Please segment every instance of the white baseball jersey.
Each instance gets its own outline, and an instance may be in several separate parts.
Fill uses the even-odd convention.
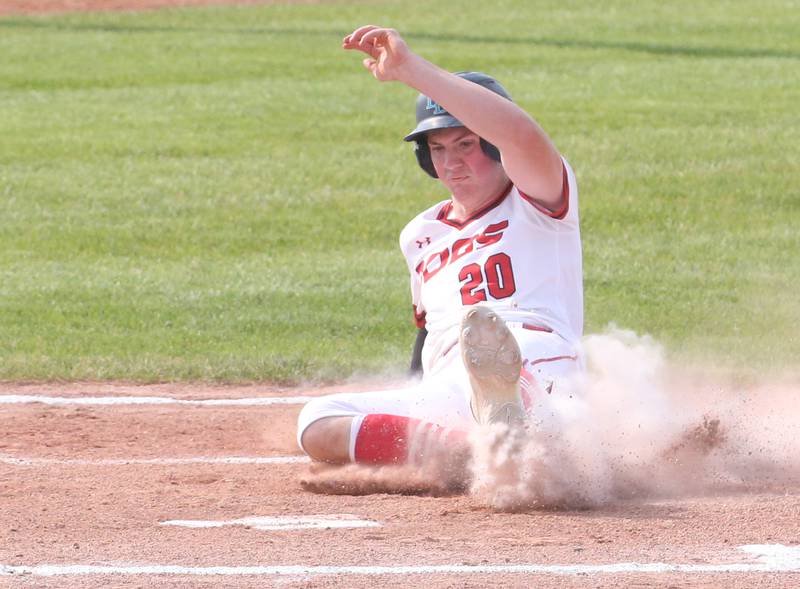
[[[345,393],[317,398],[305,405],[298,419],[298,443],[302,446],[302,434],[313,422],[326,417],[351,416],[350,459],[355,460],[355,439],[365,415],[382,413],[404,416],[465,430],[475,425],[470,403],[473,390],[458,348],[459,328],[465,305],[489,304],[506,322],[520,346],[523,362],[522,378],[538,382],[539,390],[549,390],[561,379],[569,380],[579,366],[579,341],[582,334],[583,312],[581,245],[578,218],[578,192],[573,172],[564,160],[564,190],[558,211],[547,211],[511,185],[485,207],[461,223],[448,219],[452,201],[443,201],[420,214],[402,230],[400,242],[410,270],[412,298],[419,327],[426,326],[429,332],[423,351],[424,380],[410,387],[361,393]],[[558,413],[548,403],[569,403],[570,396],[548,395],[528,398],[531,412],[539,422],[558,428]]]
[[[583,319],[582,259],[578,212],[578,193],[575,177],[568,163],[562,159],[564,167],[564,193],[558,211],[548,211],[512,185],[481,210],[461,222],[447,219],[453,204],[450,200],[441,202],[418,215],[401,231],[400,244],[409,268],[414,312],[419,327],[425,326],[429,333],[423,353],[425,371],[458,340],[458,330],[464,307],[480,303],[489,305],[506,321],[542,327],[555,332],[570,342],[578,342],[582,334]]]

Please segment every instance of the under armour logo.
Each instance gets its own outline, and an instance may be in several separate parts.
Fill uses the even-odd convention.
[[[420,240],[416,240],[417,246],[418,244],[418,249],[422,249],[425,245],[427,245],[431,244],[431,238],[429,237],[425,237],[424,239]]]
[[[438,104],[429,98],[427,98],[427,102],[426,109],[433,111],[433,115],[438,115],[445,114],[447,111]]]

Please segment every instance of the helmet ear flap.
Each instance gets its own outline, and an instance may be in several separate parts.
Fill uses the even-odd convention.
[[[438,178],[438,175],[433,164],[428,144],[426,138],[424,137],[415,140],[414,152],[420,167],[430,176],[434,178]]]
[[[485,154],[492,159],[498,162],[501,162],[501,156],[499,150],[492,144],[488,142],[481,138],[480,143],[482,149]]]

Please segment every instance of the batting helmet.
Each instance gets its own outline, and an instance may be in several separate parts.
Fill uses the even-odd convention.
[[[466,126],[442,107],[427,96],[420,94],[416,100],[416,128],[410,133],[404,137],[404,141],[415,141],[415,154],[420,167],[433,178],[438,177],[432,161],[426,135],[430,131],[440,129]],[[480,85],[505,98],[511,100],[510,96],[499,82],[486,74],[478,72],[454,72],[460,77]],[[480,143],[485,154],[496,161],[500,161],[500,152],[495,146],[481,138]]]

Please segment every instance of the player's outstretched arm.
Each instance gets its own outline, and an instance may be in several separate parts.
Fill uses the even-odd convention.
[[[392,29],[368,25],[357,29],[343,39],[343,48],[362,51],[368,56],[362,62],[377,80],[384,81],[396,80],[404,83],[436,101],[472,131],[497,147],[500,151],[504,168],[509,177],[519,189],[550,208],[557,208],[562,196],[563,171],[560,156],[550,139],[537,122],[518,106],[489,90],[444,70],[411,51],[398,32]]]

